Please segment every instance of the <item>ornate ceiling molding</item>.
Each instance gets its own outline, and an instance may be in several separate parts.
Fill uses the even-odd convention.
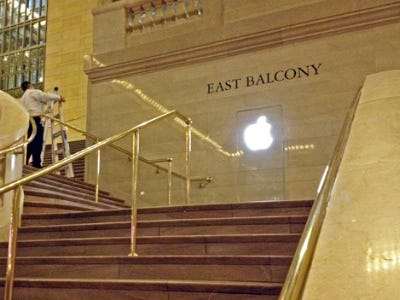
[[[376,26],[388,24],[400,21],[400,0],[396,2],[380,6],[319,19],[297,24],[282,27],[241,36],[186,49],[144,58],[106,66],[94,67],[85,71],[89,79],[92,83],[111,79],[157,71],[175,67],[198,63],[227,57],[301,41],[323,37],[329,35],[364,29]]]

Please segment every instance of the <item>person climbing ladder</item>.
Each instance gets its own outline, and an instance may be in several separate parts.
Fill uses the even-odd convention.
[[[21,88],[24,92],[21,99],[22,105],[25,107],[29,114],[34,120],[37,127],[37,133],[32,142],[28,144],[27,151],[26,164],[28,164],[32,156],[32,166],[36,168],[42,168],[42,163],[41,155],[42,151],[43,143],[44,128],[41,116],[45,111],[47,105],[49,105],[51,101],[59,101],[64,102],[65,100],[62,96],[55,94],[46,93],[38,89],[35,89],[29,81],[25,81],[21,83]],[[32,126],[33,125],[29,124],[28,137],[32,134]]]

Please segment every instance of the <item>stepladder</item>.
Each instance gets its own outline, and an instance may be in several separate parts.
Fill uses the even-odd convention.
[[[67,126],[63,125],[64,121],[64,117],[62,103],[61,101],[53,102],[55,101],[51,101],[48,105],[47,114],[53,119],[46,119],[42,156],[44,154],[47,140],[47,136],[50,135],[51,147],[51,159],[53,164],[70,155],[70,148],[68,140]],[[74,177],[73,163],[69,163],[61,169],[57,171],[58,175],[62,169],[66,177]],[[58,88],[54,88],[54,92],[58,93]],[[59,120],[60,122],[55,121]]]

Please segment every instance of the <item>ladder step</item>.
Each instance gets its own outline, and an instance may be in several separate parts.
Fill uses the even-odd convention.
[[[70,164],[66,165],[62,167],[61,167],[57,170],[66,170],[72,166],[68,165]]]
[[[62,135],[62,131],[57,131],[59,132],[55,132],[53,135],[53,139],[61,136]]]
[[[59,149],[53,152],[56,154],[64,154],[64,150],[62,149]]]

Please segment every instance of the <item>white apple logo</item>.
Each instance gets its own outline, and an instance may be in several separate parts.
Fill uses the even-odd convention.
[[[271,124],[267,122],[266,116],[260,116],[255,123],[248,125],[244,131],[244,137],[245,143],[248,148],[253,151],[264,150],[269,148],[273,142],[273,138],[271,134]]]

